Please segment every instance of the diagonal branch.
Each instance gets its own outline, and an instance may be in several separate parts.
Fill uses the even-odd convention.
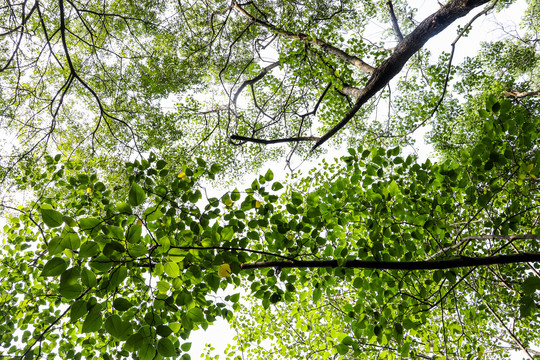
[[[392,55],[376,68],[368,82],[362,91],[357,101],[340,122],[322,136],[320,140],[313,146],[312,151],[323,144],[341,129],[353,118],[363,105],[390,82],[401,70],[410,57],[423,47],[426,42],[434,36],[438,34],[456,20],[468,14],[471,10],[488,2],[490,0],[451,0],[417,26],[415,30],[399,42]]]
[[[317,46],[326,52],[333,55],[350,64],[355,66],[368,75],[372,74],[374,70],[372,66],[366,63],[358,57],[351,55],[344,51],[326,42],[319,39],[315,39],[308,35],[303,33],[295,33],[282,29],[263,20],[258,19],[249,13],[234,0],[233,0],[234,6],[237,10],[249,19],[253,23],[255,23],[283,36],[292,39],[306,42]]]
[[[399,42],[403,40],[403,36],[400,30],[399,26],[394,10],[391,0],[388,0],[387,3],[391,19],[392,26],[395,34]]]
[[[233,99],[233,103],[236,107],[236,103],[239,96],[243,89],[247,86],[252,85],[261,80],[268,72],[277,67],[281,65],[280,61],[276,61],[262,69],[262,70],[257,76],[252,79],[244,81],[236,92]]]

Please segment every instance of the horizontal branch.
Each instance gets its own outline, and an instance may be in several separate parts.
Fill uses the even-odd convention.
[[[481,266],[533,262],[540,262],[540,253],[527,253],[523,254],[502,255],[482,257],[462,257],[453,259],[434,261],[406,261],[402,262],[396,261],[351,260],[341,263],[336,260],[289,261],[266,261],[242,264],[242,270],[250,269],[273,268],[335,268],[339,267],[367,269],[394,270],[432,270]]]
[[[502,94],[502,96],[519,98],[533,96],[540,96],[540,91],[519,92],[516,91],[514,92],[506,92]]]
[[[232,135],[230,139],[233,140],[250,142],[268,145],[268,144],[285,143],[295,142],[310,141],[317,141],[320,139],[317,137],[296,137],[277,139],[268,140],[255,138],[236,135]]]

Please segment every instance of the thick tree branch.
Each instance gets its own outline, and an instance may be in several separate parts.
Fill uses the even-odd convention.
[[[374,69],[373,67],[357,57],[349,54],[342,50],[319,39],[315,39],[308,35],[303,33],[294,33],[277,27],[263,20],[258,19],[249,13],[235,1],[233,1],[236,9],[245,16],[253,23],[255,23],[281,35],[292,39],[306,42],[318,46],[324,51],[335,56],[348,63],[355,66],[365,73],[369,75],[373,73]]]
[[[456,20],[468,14],[471,10],[488,2],[490,0],[451,0],[439,10],[427,18],[412,32],[399,43],[391,56],[382,63],[373,73],[367,84],[361,93],[357,101],[340,122],[325,134],[321,138],[313,147],[312,151],[322,145],[342,128],[354,117],[361,107],[379,91],[387,85],[401,70],[410,57],[423,47],[426,42],[434,36],[438,34]]]
[[[521,92],[516,92],[518,91],[514,92],[506,92],[502,94],[502,96],[509,97],[519,98],[533,96],[540,96],[540,91]]]
[[[242,136],[236,135],[232,135],[230,139],[240,141],[250,142],[268,145],[268,144],[285,143],[295,142],[310,141],[316,141],[320,139],[317,137],[297,137],[277,139],[268,140]]]
[[[433,270],[468,267],[533,262],[540,262],[540,253],[528,253],[526,254],[520,254],[504,255],[481,257],[461,257],[454,259],[435,261],[406,261],[402,262],[396,261],[353,260],[351,260],[341,263],[336,260],[286,261],[267,261],[243,264],[241,269],[255,269],[275,267],[280,268],[334,268],[339,267],[369,269],[394,270]]]

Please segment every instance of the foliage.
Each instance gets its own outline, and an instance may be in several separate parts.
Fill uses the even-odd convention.
[[[540,237],[537,219],[539,215],[538,179],[540,175],[538,144],[539,117],[514,116],[511,101],[492,99],[479,114],[484,120],[485,137],[470,151],[463,151],[459,159],[436,163],[417,164],[412,156],[401,157],[399,148],[350,149],[350,155],[284,187],[269,170],[242,192],[236,189],[219,198],[205,198],[198,180],[204,175],[212,177],[220,168],[198,158],[196,167],[186,167],[171,180],[167,162],[154,157],[126,164],[131,186],[125,196],[111,191],[95,173],[80,172],[80,164],[52,156],[44,177],[54,191],[47,192],[28,205],[15,209],[5,229],[5,242],[1,262],[1,346],[10,357],[110,358],[158,359],[164,357],[188,357],[190,331],[209,326],[218,316],[232,321],[234,313],[243,313],[238,293],[223,300],[207,296],[232,284],[246,288],[259,302],[251,318],[236,316],[242,348],[265,339],[273,339],[283,358],[364,356],[369,357],[431,356],[451,358],[474,357],[489,353],[492,358],[507,356],[501,341],[513,348],[526,348],[538,342],[538,263],[505,263],[494,255],[529,254],[537,256]],[[408,262],[429,263],[432,270],[403,271],[399,267]],[[301,265],[310,260],[334,261],[332,266],[308,267]],[[478,258],[492,258],[498,266],[472,266]],[[396,265],[393,270],[368,268],[389,261]],[[249,355],[263,358],[269,354],[253,346]],[[444,260],[461,260],[460,266],[444,267]],[[274,319],[259,331],[253,326],[270,318]],[[325,309],[330,305],[334,311],[311,312],[310,307]],[[360,260],[359,265],[349,266],[352,260]],[[297,342],[294,350],[289,349],[294,338]]]
[[[349,128],[352,136],[333,136],[334,144],[359,145],[373,140],[404,144],[410,139],[402,135],[417,126],[412,122],[394,125],[385,118],[371,121],[371,114],[377,114],[376,104],[389,98],[390,91],[381,91],[414,53],[415,60],[406,65],[407,72],[419,75],[428,59],[425,53],[418,51],[430,37],[473,9],[485,4],[486,0],[451,0],[435,14],[441,27],[429,28],[430,20],[414,19],[416,11],[405,1],[397,0],[393,2],[344,0],[295,2],[267,0],[242,4],[235,1],[175,1],[163,0],[150,2],[46,0],[8,4],[0,9],[0,18],[4,29],[0,35],[0,117],[3,129],[15,145],[2,149],[2,180],[7,184],[18,175],[13,173],[27,157],[38,158],[49,152],[59,152],[68,157],[77,157],[103,169],[113,182],[122,175],[115,163],[140,158],[153,152],[175,164],[194,166],[196,156],[219,162],[229,178],[235,179],[288,152],[288,162],[294,153],[307,157],[319,154],[309,149],[321,141],[320,136],[335,127],[354,111]],[[369,38],[365,35],[373,22],[394,29]],[[278,141],[289,146],[267,147],[256,141]],[[410,34],[412,40],[391,49],[395,42]],[[363,89],[368,89],[361,106],[354,105]],[[400,117],[401,108],[389,115]]]

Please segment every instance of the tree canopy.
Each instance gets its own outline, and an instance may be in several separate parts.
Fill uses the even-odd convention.
[[[0,357],[23,359],[135,359],[190,358],[191,332],[224,317],[238,330],[237,342],[225,356],[280,359],[413,358],[438,359],[509,358],[512,350],[532,359],[537,355],[540,302],[540,175],[538,77],[538,4],[531,0],[524,21],[525,34],[482,45],[480,53],[454,65],[454,49],[480,16],[492,11],[505,11],[510,1],[450,0],[425,19],[415,19],[415,10],[405,1],[366,1],[140,2],[59,0],[12,3],[0,8],[0,109],[5,141],[2,154],[3,214],[5,218],[0,263]],[[347,154],[334,162],[322,161],[307,174],[294,173],[288,180],[274,179],[274,170],[261,170],[268,159],[315,158],[332,145],[350,147]],[[476,11],[436,63],[423,46],[431,38],[471,11]],[[430,124],[429,138],[439,157],[421,163],[401,150],[417,129]],[[254,179],[247,188],[236,186],[218,197],[208,184],[235,180],[245,172]],[[375,41],[364,35],[375,21],[389,30]],[[229,292],[224,299],[214,296],[222,288]],[[379,103],[390,109],[382,118]]]

